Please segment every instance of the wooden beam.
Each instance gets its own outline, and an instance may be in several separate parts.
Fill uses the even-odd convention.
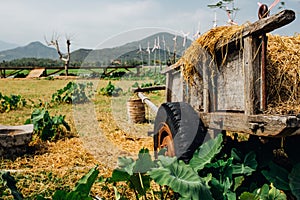
[[[247,115],[243,113],[238,113],[222,112],[206,113],[200,112],[199,115],[205,126],[212,129],[224,130],[234,132],[238,132],[250,134],[258,136],[275,137],[280,137],[289,136],[297,134],[300,134],[300,119],[295,116],[256,115]]]
[[[165,85],[161,85],[159,86],[155,86],[140,88],[132,88],[132,89],[131,91],[135,93],[138,92],[147,92],[161,90],[165,90],[166,88],[166,86]]]
[[[276,14],[266,18],[263,18],[247,26],[243,29],[242,33],[237,33],[230,39],[228,41],[225,45],[223,41],[219,41],[216,45],[216,50],[218,50],[225,46],[242,38],[246,37],[250,35],[256,35],[256,36],[264,34],[262,33],[267,33],[286,25],[290,23],[295,20],[295,12],[291,10],[284,10]]]

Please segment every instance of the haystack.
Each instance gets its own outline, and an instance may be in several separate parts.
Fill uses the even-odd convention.
[[[297,35],[288,37],[268,34],[267,61],[267,78],[268,108],[267,113],[277,114],[300,113],[300,35]],[[186,81],[192,84],[192,78],[199,70],[199,64],[205,55],[203,52],[204,49],[211,57],[212,62],[216,62],[215,47],[218,42],[218,45],[227,43],[232,37],[242,33],[244,26],[223,26],[212,29],[201,36],[195,41],[191,45],[186,51],[185,53],[175,65],[181,67],[182,74]],[[224,49],[222,51],[222,59],[225,61],[227,54],[226,44]]]

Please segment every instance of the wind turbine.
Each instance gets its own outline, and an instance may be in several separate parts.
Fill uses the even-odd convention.
[[[156,51],[154,50],[158,49],[157,41],[155,37],[154,41],[154,45],[152,49],[152,52],[154,52],[154,66],[156,63]]]
[[[175,63],[176,59],[176,53],[177,39],[177,35],[175,35],[173,39],[174,43],[173,56],[173,63]]]
[[[198,39],[199,38],[201,34],[200,29],[200,22],[198,22],[198,28],[196,32],[193,36],[194,40]]]
[[[167,59],[166,61],[166,42],[163,34],[162,38],[163,36],[162,40],[163,44],[164,56],[164,60],[166,64]]]
[[[150,44],[148,41],[148,45],[146,51],[148,54],[148,66],[150,66],[150,55],[151,53],[150,48]]]
[[[190,33],[191,32],[184,33],[186,32],[181,31],[181,32],[183,36],[183,47],[187,46],[186,45],[187,38]]]
[[[232,15],[232,11],[227,7],[226,6],[226,11],[228,18],[228,22],[226,22],[230,25],[238,25],[232,18],[231,13]]]
[[[141,44],[139,44],[139,49],[137,53],[140,53],[141,60],[142,62],[142,66],[143,64],[143,58],[142,54],[143,52]]]
[[[214,17],[213,24],[213,28],[216,28],[217,26],[217,14],[215,10],[214,12]]]

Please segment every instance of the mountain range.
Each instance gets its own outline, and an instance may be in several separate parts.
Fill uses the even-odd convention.
[[[161,32],[152,35],[141,40],[130,42],[121,46],[111,48],[95,49],[79,49],[71,52],[71,62],[80,62],[95,63],[106,64],[110,63],[114,60],[123,59],[136,59],[141,58],[145,60],[149,59],[149,55],[151,60],[172,55],[175,49],[177,55],[181,55],[184,50],[191,44],[191,40],[187,39],[186,43],[186,47],[183,46],[184,37],[178,36],[176,38],[176,45],[175,47],[174,35],[167,32]],[[45,45],[40,42],[32,42],[25,46],[13,48],[8,50],[0,51],[0,61],[3,60],[8,61],[16,59],[27,58],[47,58],[56,60],[58,59],[58,55],[55,49],[51,47]],[[159,41],[160,50],[153,50],[155,39],[158,46],[158,39]],[[150,50],[150,54],[148,54]]]
[[[14,49],[5,50],[0,52],[0,60],[10,61],[11,60],[25,58],[41,58],[58,59],[58,56],[56,50],[53,48],[46,46],[40,42],[36,41],[37,42],[32,42],[25,46],[13,48]]]
[[[2,51],[15,48],[19,46],[19,45],[12,43],[5,42],[0,40],[0,51]]]

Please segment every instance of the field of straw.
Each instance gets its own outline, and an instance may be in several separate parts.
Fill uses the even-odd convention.
[[[34,153],[13,160],[3,159],[0,162],[0,170],[9,170],[16,179],[18,187],[25,197],[31,199],[39,194],[46,197],[50,197],[56,189],[71,189],[80,178],[92,168],[98,164],[101,176],[108,177],[117,165],[117,160],[118,156],[136,157],[139,150],[144,147],[152,151],[152,138],[147,136],[147,132],[153,129],[152,124],[148,123],[140,124],[132,124],[128,121],[126,102],[132,94],[125,94],[118,97],[107,97],[96,93],[91,102],[86,104],[73,106],[65,104],[54,106],[47,106],[51,116],[61,114],[66,116],[66,120],[71,126],[71,130],[73,137],[53,142],[45,142],[37,141],[30,143]],[[41,105],[51,101],[51,95],[59,89],[63,88],[69,81],[77,81],[75,80],[62,79],[48,80],[26,79],[0,79],[0,83],[1,93],[5,95],[18,94],[27,100],[28,105],[24,108],[0,114],[0,120],[1,124],[10,125],[20,125],[24,123],[26,119],[30,117],[33,108],[30,104],[36,104],[40,102]],[[111,190],[101,183],[96,183],[93,187],[92,194],[104,197],[111,197],[113,193],[113,189]],[[164,99],[164,93],[149,94],[150,99],[158,106]],[[135,81],[115,81],[112,83],[127,91]],[[92,81],[96,90],[106,86],[109,81],[88,80],[88,82]],[[150,113],[145,116],[153,119],[154,115]],[[3,199],[13,199],[9,195]]]

